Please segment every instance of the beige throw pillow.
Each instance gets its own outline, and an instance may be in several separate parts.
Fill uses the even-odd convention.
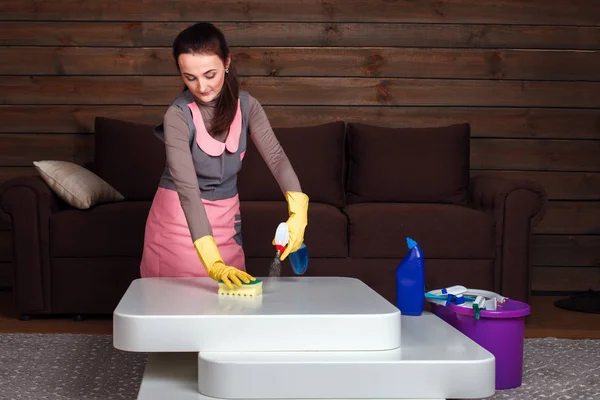
[[[46,183],[59,197],[72,206],[81,209],[87,209],[94,205],[105,202],[120,201],[125,197],[97,175],[81,166],[70,162],[50,160],[32,162]]]

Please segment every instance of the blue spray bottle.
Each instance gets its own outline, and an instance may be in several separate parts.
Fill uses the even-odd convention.
[[[409,251],[396,269],[396,296],[397,306],[403,315],[407,315],[418,316],[422,314],[424,306],[425,291],[424,282],[424,259],[423,254],[417,242],[407,236],[406,240]]]
[[[303,275],[307,269],[309,261],[308,249],[304,243],[302,243],[299,249],[293,252],[290,252],[288,256],[293,272],[297,275]],[[283,222],[278,225],[275,235],[274,242],[276,249],[276,258],[279,258],[282,253],[284,252],[289,240],[288,228],[287,223]]]

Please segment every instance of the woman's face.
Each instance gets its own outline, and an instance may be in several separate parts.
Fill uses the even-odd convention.
[[[203,102],[209,102],[215,98],[220,92],[223,86],[225,75],[225,69],[229,67],[230,60],[228,56],[225,66],[219,56],[214,54],[186,54],[179,55],[178,61],[182,78],[188,88],[196,98]]]

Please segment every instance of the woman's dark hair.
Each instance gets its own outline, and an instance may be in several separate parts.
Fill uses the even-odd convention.
[[[220,58],[225,65],[227,57],[230,53],[228,45],[222,32],[212,24],[208,23],[197,23],[180,32],[174,41],[172,49],[173,55],[177,69],[180,70],[178,61],[178,57],[182,54],[214,54],[220,57]],[[216,100],[216,107],[211,126],[208,130],[212,135],[225,131],[229,128],[236,114],[239,94],[239,85],[235,68],[231,61],[228,71],[225,75],[223,86]]]

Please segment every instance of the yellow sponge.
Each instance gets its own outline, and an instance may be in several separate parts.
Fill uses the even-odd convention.
[[[258,296],[263,293],[262,280],[257,279],[247,284],[242,282],[242,287],[238,287],[237,285],[233,285],[233,289],[230,289],[221,281],[218,282],[218,295],[243,296]]]

